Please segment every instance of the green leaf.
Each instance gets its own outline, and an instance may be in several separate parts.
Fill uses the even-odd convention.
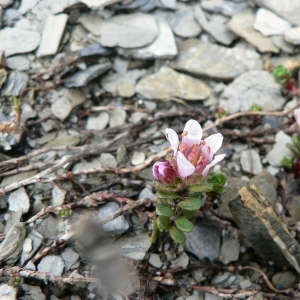
[[[181,197],[181,196],[173,192],[166,192],[158,191],[157,194],[159,198],[165,198],[176,199]]]
[[[187,218],[188,219],[190,219],[194,217],[197,211],[192,211],[184,210],[183,212],[183,216]]]
[[[199,196],[197,197],[190,197],[183,201],[181,201],[178,205],[180,208],[184,210],[195,211],[199,210],[200,206],[201,208],[202,201]]]
[[[213,189],[213,184],[211,183],[202,183],[204,184],[196,185],[192,185],[188,187],[188,190],[191,192],[211,192]]]
[[[170,230],[169,231],[171,236],[173,240],[180,244],[185,244],[186,240],[186,237],[183,231],[182,231],[175,226],[172,226]]]
[[[156,212],[158,215],[167,216],[174,216],[175,214],[174,210],[172,210],[172,208],[166,205],[159,203],[156,208]]]
[[[175,224],[177,227],[179,229],[185,232],[190,233],[192,231],[193,227],[194,227],[192,222],[190,221],[185,217],[180,217],[176,219],[175,220]]]
[[[157,221],[156,221],[159,228],[165,230],[166,230],[170,229],[171,225],[171,222],[169,217],[160,215],[159,217],[158,215]]]

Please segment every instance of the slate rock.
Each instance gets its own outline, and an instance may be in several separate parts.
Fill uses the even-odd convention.
[[[241,111],[249,111],[251,105],[255,104],[259,104],[262,108],[263,111],[273,111],[280,108],[285,101],[281,94],[281,88],[279,84],[274,81],[273,75],[266,71],[250,71],[244,73],[237,78],[226,88],[221,96],[220,104],[218,105],[231,113],[235,113]]]
[[[19,222],[19,224],[12,227],[7,233],[4,240],[0,245],[0,261],[5,265],[13,265],[19,258],[22,250],[24,238],[25,240],[26,230],[23,224]]]
[[[241,12],[234,15],[228,23],[228,27],[237,35],[243,38],[248,42],[255,47],[261,52],[271,52],[278,53],[279,49],[273,44],[271,38],[263,36],[260,32],[256,31],[253,27],[253,24],[255,20],[255,15],[250,8],[246,10]]]
[[[287,53],[291,54],[295,52],[295,46],[290,43],[289,43],[285,40],[283,36],[272,36],[272,40],[273,44],[281,50],[282,50]]]
[[[182,252],[176,259],[172,261],[171,266],[171,268],[181,268],[185,269],[188,266],[189,262],[189,256],[185,253],[187,252]]]
[[[127,115],[125,110],[113,110],[115,111],[111,112],[110,113],[109,127],[112,128],[118,127],[124,125],[126,121],[126,117]]]
[[[219,258],[220,251],[220,247],[221,229],[218,224],[212,223],[206,223],[203,221],[197,220],[195,224],[192,232],[186,235],[187,239],[185,246],[185,250],[192,253],[197,256],[201,260],[207,257],[211,260],[215,260],[215,259]]]
[[[228,240],[224,242],[223,243],[221,247],[221,251],[220,255],[221,259],[224,264],[227,264],[231,262],[237,261],[239,257],[240,245],[239,241],[235,239],[231,239],[233,240]]]
[[[110,153],[102,153],[100,156],[99,160],[103,167],[108,167],[113,168],[117,167],[117,162],[115,156]]]
[[[121,234],[125,232],[129,229],[129,225],[124,215],[121,215],[115,219],[103,225],[102,226],[103,230],[111,234]],[[112,214],[121,207],[115,202],[110,202],[106,204],[102,206],[101,205],[97,218],[99,220],[101,220],[107,217]]]
[[[297,0],[284,0],[280,1],[274,0],[254,0],[254,4],[255,3],[259,6],[264,7],[272,11],[276,14],[282,17],[288,21],[295,25],[300,25],[299,13],[300,9],[300,2]]]
[[[285,20],[279,17],[275,14],[269,10],[262,8],[260,8],[257,12],[255,18],[254,25],[253,23],[253,28],[261,32],[264,36],[277,35],[282,35],[285,31],[291,27],[291,24]]]
[[[35,255],[40,248],[43,242],[43,236],[35,230],[31,228],[28,230],[30,230],[27,236],[27,238],[31,240],[31,244],[32,248],[31,251],[27,252],[24,252],[24,248],[23,250],[20,261],[21,263],[21,265],[23,265],[30,259]]]
[[[78,21],[83,25],[83,27],[96,36],[100,36],[101,34],[101,28],[104,22],[104,21],[103,17],[102,17],[97,14],[94,13],[90,14],[84,14],[84,15],[80,17]]]
[[[57,15],[49,15],[46,20],[45,23],[42,35],[42,40],[37,52],[37,57],[41,57],[49,55],[53,55],[57,53],[60,42],[63,35],[66,24],[68,19],[68,15],[66,14],[61,14]]]
[[[26,295],[31,295],[29,296],[30,298],[28,299],[41,300],[46,300],[46,296],[43,293],[40,286],[34,286],[27,284],[22,284],[22,286],[21,286]]]
[[[207,20],[205,15],[200,6],[196,6],[194,10],[194,15],[196,19],[203,29],[205,31],[211,35],[215,40],[225,45],[230,45],[237,37],[233,32],[229,30],[226,24],[224,24],[217,22],[209,21]]]
[[[29,105],[25,103],[25,104],[22,105],[21,110],[20,122],[23,126],[25,124],[27,120],[31,118],[35,118],[37,114],[36,110],[33,110],[30,105]]]
[[[63,259],[59,256],[53,255],[48,255],[44,257],[43,257],[39,264],[37,266],[38,271],[52,274],[56,276],[61,276],[62,273],[64,268],[64,263]]]
[[[300,26],[292,28],[286,30],[284,33],[284,38],[286,41],[291,43],[295,45],[299,45],[300,43]]]
[[[243,151],[241,154],[241,158],[240,160],[243,171],[256,175],[260,173],[263,169],[259,154],[255,150],[251,149],[250,149]]]
[[[66,271],[70,270],[74,264],[78,261],[79,257],[78,253],[73,250],[72,248],[68,247],[63,251],[61,255],[63,260],[64,260],[65,266]]]
[[[117,52],[121,55],[125,57],[130,57],[138,59],[168,58],[172,58],[176,56],[178,52],[173,33],[167,21],[161,18],[157,18],[158,30],[158,35],[154,41],[150,45],[143,47],[132,49],[127,49],[118,47]]]
[[[69,77],[65,80],[64,85],[69,88],[72,87],[79,87],[84,86],[90,81],[96,78],[107,71],[111,68],[111,63],[109,62],[105,62],[100,64],[92,65],[83,70],[79,71],[78,71]]]
[[[290,271],[283,271],[285,272],[280,272],[273,275],[271,281],[275,288],[281,290],[292,288],[294,287],[297,282],[297,279],[295,275]]]
[[[275,136],[275,143],[272,149],[267,155],[267,159],[270,165],[274,166],[275,167],[280,167],[281,165],[281,161],[284,156],[288,157],[292,157],[294,156],[291,152],[286,146],[287,143],[291,143],[291,137],[282,131],[279,131]]]
[[[114,52],[115,51],[110,48],[104,47],[99,44],[99,43],[95,43],[82,48],[79,52],[79,56],[81,57],[100,56],[108,56],[113,54]]]
[[[9,57],[6,59],[7,67],[13,70],[23,71],[28,70],[30,66],[30,62],[25,55],[14,55],[16,56]]]
[[[4,96],[20,96],[26,87],[29,79],[28,75],[24,72],[16,71],[14,71],[10,73],[6,82],[2,89],[1,95]]]
[[[248,4],[245,2],[239,2],[223,0],[205,0],[201,1],[201,7],[206,10],[210,12],[213,12],[217,14],[222,14],[226,16],[232,16],[235,14],[248,8]]]
[[[152,200],[154,200],[156,197],[156,195],[152,193],[152,191],[148,188],[144,188],[140,193],[138,197],[139,201],[141,199],[148,198]]]
[[[85,4],[90,8],[95,10],[98,9],[102,9],[109,5],[117,3],[123,1],[121,0],[81,0],[79,1]]]
[[[102,112],[97,116],[89,116],[87,120],[86,127],[87,130],[103,130],[107,125],[109,121],[109,114],[106,112]]]
[[[193,74],[199,76],[206,76],[213,79],[222,80],[232,80],[241,74],[250,70],[261,69],[263,68],[262,62],[259,54],[254,51],[243,49],[239,47],[228,48],[207,42],[202,42],[195,39],[190,39],[178,44],[179,53],[175,61],[170,65],[175,69]]]
[[[12,211],[16,211],[21,208],[23,213],[24,214],[28,212],[30,205],[29,198],[24,187],[22,187],[12,192],[9,196],[8,200],[9,206],[9,210]]]
[[[99,42],[100,42],[102,46],[111,47],[115,47],[117,46],[125,48],[131,48],[142,47],[147,45],[154,41],[158,34],[159,29],[156,20],[154,16],[146,14],[140,13],[133,13],[128,15],[117,15],[104,22],[101,27]]]
[[[170,23],[173,30],[176,35],[185,38],[192,37],[196,37],[202,32],[201,28],[194,18],[192,9],[182,9],[175,13],[175,14]]]
[[[179,73],[168,67],[162,67],[158,72],[143,79],[139,81],[136,87],[136,91],[144,97],[150,99],[156,99],[161,100],[172,97],[176,97],[181,98],[187,100],[203,100],[209,97],[211,93],[210,88],[202,81],[198,79],[193,78],[187,75]]]
[[[10,285],[3,283],[0,286],[0,299],[7,300],[13,300],[17,299],[17,293],[18,293],[17,289]]]
[[[52,104],[51,109],[54,115],[62,121],[66,119],[74,108],[79,105],[85,102],[85,97],[84,95],[81,91],[73,89],[65,91],[64,95]]]
[[[296,221],[300,221],[300,196],[298,195],[296,196],[294,196],[291,202],[288,207],[288,211],[291,217]]]
[[[162,264],[161,259],[160,261],[160,257],[159,255],[155,253],[151,253],[149,259],[149,264],[157,268],[161,268]]]
[[[22,53],[26,53],[30,52],[34,50],[39,46],[41,38],[40,33],[32,30],[29,30],[16,27],[12,28],[8,27],[4,27],[6,28],[0,30],[0,50],[4,50],[6,57],[10,56],[14,54]]]
[[[132,165],[136,166],[141,164],[145,161],[146,157],[145,153],[140,151],[134,151],[132,155],[132,157],[131,161]]]

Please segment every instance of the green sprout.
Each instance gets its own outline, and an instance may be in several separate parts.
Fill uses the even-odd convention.
[[[57,212],[58,216],[66,218],[69,218],[72,214],[73,213],[71,208],[63,208]]]
[[[292,168],[293,166],[293,158],[291,157],[284,156],[280,162],[283,167]]]
[[[250,111],[262,111],[262,107],[261,106],[257,104],[254,104],[250,106]]]
[[[216,118],[219,119],[220,119],[229,115],[229,112],[226,110],[220,107],[219,106],[217,113],[215,115]]]
[[[282,65],[278,65],[274,71],[272,73],[275,79],[275,81],[282,85],[284,85],[288,82],[291,77],[291,74],[289,70],[287,69]]]

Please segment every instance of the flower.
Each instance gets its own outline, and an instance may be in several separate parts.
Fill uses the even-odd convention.
[[[225,154],[217,155],[214,158],[214,154],[220,149],[223,141],[223,137],[221,133],[214,134],[202,141],[202,129],[199,123],[194,120],[189,120],[185,126],[182,135],[182,141],[180,144],[179,141],[178,136],[174,130],[169,128],[165,130],[166,137],[170,143],[173,149],[173,154],[176,159],[177,171],[180,178],[184,179],[193,174],[201,174],[204,179],[207,176],[211,168],[225,158]]]
[[[159,161],[154,164],[152,169],[154,178],[159,182],[165,184],[172,184],[177,178],[177,173],[172,166],[169,161]]]
[[[299,126],[300,126],[300,108],[296,109],[294,111],[294,116]]]

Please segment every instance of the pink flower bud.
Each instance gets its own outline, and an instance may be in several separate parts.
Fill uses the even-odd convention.
[[[172,184],[177,178],[177,173],[172,166],[169,161],[157,161],[153,166],[153,170],[152,168],[154,178],[159,182],[163,184]]]

